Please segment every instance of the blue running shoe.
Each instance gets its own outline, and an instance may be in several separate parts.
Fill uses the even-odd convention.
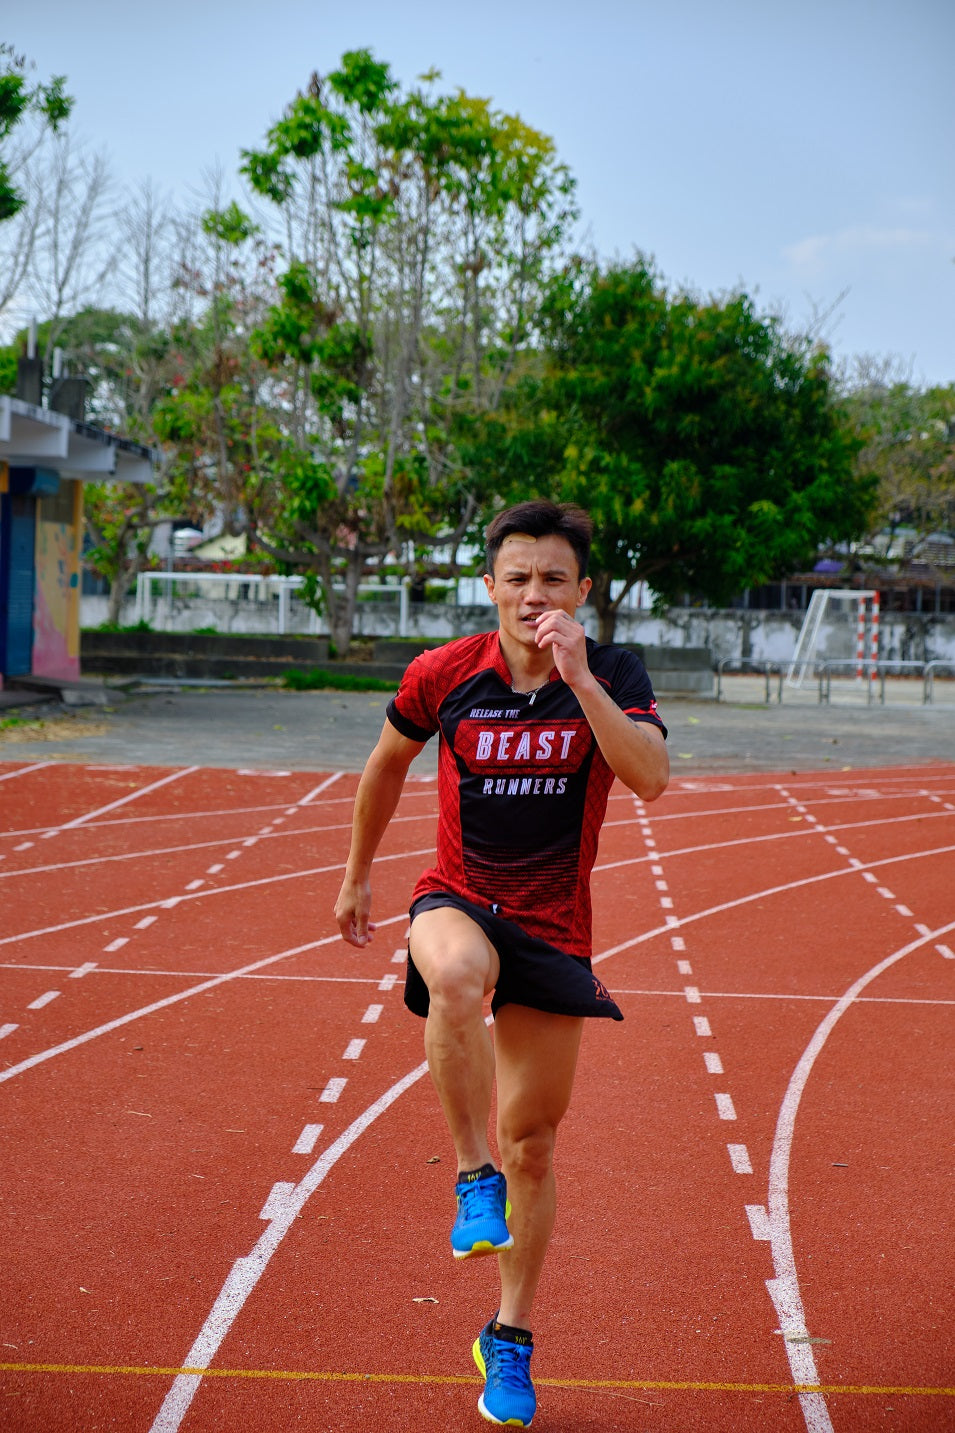
[[[514,1329],[506,1329],[492,1320],[481,1332],[473,1346],[473,1357],[487,1384],[477,1404],[484,1419],[494,1424],[526,1428],[530,1426],[536,1411],[536,1396],[530,1375],[530,1362],[533,1351],[531,1333]]]
[[[456,1182],[457,1215],[450,1236],[453,1255],[457,1259],[497,1252],[511,1248],[514,1242],[505,1222],[508,1213],[505,1178],[499,1171],[484,1175],[480,1173],[460,1179]]]

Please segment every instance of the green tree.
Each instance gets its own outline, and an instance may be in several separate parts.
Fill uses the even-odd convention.
[[[279,218],[286,261],[276,301],[252,339],[253,353],[271,369],[279,443],[256,463],[246,492],[254,539],[288,567],[304,571],[325,606],[334,643],[343,652],[350,640],[359,580],[376,561],[460,538],[476,502],[454,441],[459,416],[494,408],[521,352],[529,344],[544,282],[573,213],[571,181],[547,138],[480,98],[436,93],[434,73],[406,92],[368,51],[349,52],[323,81],[316,76],[269,132],[265,148],[244,153],[244,175]]]
[[[56,131],[69,116],[73,102],[65,92],[66,77],[56,76],[48,83],[31,85],[28,80],[26,59],[7,44],[0,44],[0,223],[13,218],[23,207],[26,201],[19,184],[19,172],[39,142],[44,130]],[[18,147],[10,141],[15,132],[21,136],[30,118],[38,122],[38,130]]]
[[[877,498],[864,544],[891,561],[924,557],[933,534],[941,532],[955,537],[955,385],[920,388],[913,386],[894,363],[860,359],[845,386],[845,404],[860,441],[855,469],[877,483]]]
[[[670,294],[649,263],[640,260],[602,270],[594,264],[577,264],[555,284],[546,309],[544,360],[517,380],[500,412],[473,425],[467,455],[475,466],[497,476],[501,499],[510,501],[533,492],[587,506],[596,521],[592,598],[599,616],[601,640],[611,640],[620,603],[633,584],[646,580],[665,601],[690,593],[714,602],[806,564],[821,543],[857,536],[873,496],[871,480],[851,469],[855,443],[834,399],[827,356],[756,313],[746,294],[702,302],[687,294]]]

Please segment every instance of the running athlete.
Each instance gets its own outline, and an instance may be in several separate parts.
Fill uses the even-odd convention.
[[[426,1020],[424,1049],[457,1156],[457,1212],[450,1238],[454,1258],[499,1253],[501,1305],[474,1342],[473,1355],[486,1383],[478,1407],[488,1422],[529,1427],[537,1407],[530,1374],[532,1306],[555,1219],[553,1156],[557,1128],[569,1104],[585,1017],[624,1018],[606,988],[592,973],[590,877],[609,792],[616,777],[645,801],[659,797],[668,781],[665,733],[644,666],[632,652],[588,640],[575,615],[591,588],[586,572],[593,524],[587,514],[575,506],[533,500],[500,513],[486,530],[486,587],[498,611],[499,630],[461,639],[423,654],[410,663],[358,786],[350,851],[335,914],[345,940],[362,948],[372,937],[370,874],[373,858],[397,805],[409,766],[431,735],[439,734],[437,861],[420,878],[413,892],[405,1002]],[[488,1127],[495,1080],[500,1170],[490,1149]],[[493,1040],[482,1007],[489,994],[494,1021]]]

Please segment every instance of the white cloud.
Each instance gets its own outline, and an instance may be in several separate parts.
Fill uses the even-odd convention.
[[[783,255],[793,269],[804,276],[817,276],[823,272],[829,262],[879,251],[919,248],[938,242],[939,236],[930,231],[901,227],[889,228],[863,225],[847,228],[829,235],[810,236],[784,248]]]

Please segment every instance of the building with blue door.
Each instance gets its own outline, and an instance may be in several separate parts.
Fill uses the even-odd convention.
[[[88,424],[80,418],[12,396],[0,396],[0,685],[31,676],[66,682],[79,677],[80,563],[83,537],[82,490],[84,482],[148,483],[158,458],[157,452]]]

